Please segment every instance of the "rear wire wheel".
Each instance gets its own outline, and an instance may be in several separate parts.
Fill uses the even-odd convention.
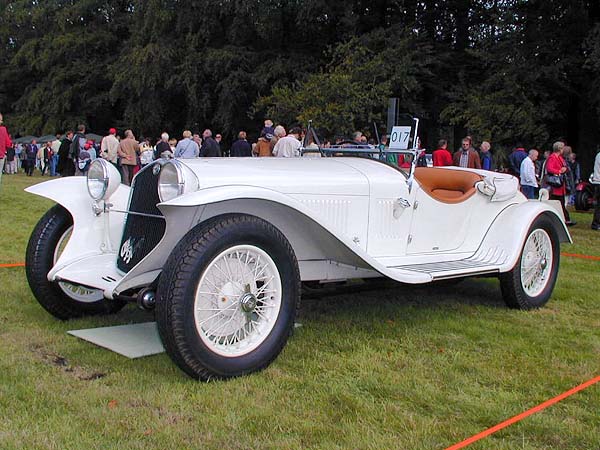
[[[534,221],[529,230],[518,261],[514,268],[510,271],[500,275],[500,285],[504,300],[509,307],[519,309],[533,309],[541,307],[549,300],[557,280],[560,258],[560,251],[558,235],[550,219],[544,216],[540,216]]]

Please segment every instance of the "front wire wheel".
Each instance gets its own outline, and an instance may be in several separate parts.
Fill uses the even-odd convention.
[[[510,308],[525,309],[532,309],[541,307],[549,300],[556,282],[558,274],[560,256],[558,236],[553,224],[546,216],[540,216],[534,222],[529,230],[518,262],[512,270],[500,275],[500,283],[503,296],[506,303]]]
[[[240,245],[229,248],[214,258],[205,270],[201,278],[196,292],[194,309],[196,329],[204,344],[217,354],[230,357],[241,356],[254,350],[264,341],[272,330],[281,308],[282,292],[280,274],[272,258],[264,250],[252,245]]]
[[[239,214],[231,214],[210,219],[191,230],[179,243],[168,258],[160,278],[157,294],[156,316],[160,335],[167,353],[179,367],[192,377],[204,380],[234,377],[261,370],[269,365],[280,353],[292,331],[297,308],[300,302],[300,275],[296,257],[288,241],[279,230],[269,223],[257,217]]]
[[[69,212],[63,207],[55,204],[40,220],[34,229],[28,243],[26,254],[26,274],[29,285],[35,297],[42,307],[54,316],[63,320],[89,315],[106,314],[117,312],[126,304],[122,301],[104,299],[102,291],[64,282],[52,282],[47,279],[47,274],[55,264],[70,238],[73,225],[73,219]]]

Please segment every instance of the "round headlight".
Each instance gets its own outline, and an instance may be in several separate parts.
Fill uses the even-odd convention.
[[[180,169],[177,164],[171,162],[163,165],[159,177],[158,192],[161,202],[166,202],[175,198],[182,194],[184,190],[184,183],[182,171]]]
[[[159,176],[158,185],[158,192],[161,202],[167,202],[181,195],[199,190],[199,181],[195,173],[191,168],[177,160],[174,159],[162,165]]]
[[[87,175],[87,186],[89,194],[96,201],[110,197],[114,192],[122,180],[117,169],[108,162],[102,159],[95,159],[90,165]]]
[[[89,195],[95,200],[100,200],[104,195],[108,187],[108,183],[109,179],[108,175],[108,171],[104,164],[102,164],[102,160],[96,159],[90,165],[87,175],[87,184]]]

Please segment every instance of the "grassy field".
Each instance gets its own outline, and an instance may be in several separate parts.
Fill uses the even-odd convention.
[[[37,304],[28,287],[23,268],[0,269],[0,449],[152,449],[213,448],[217,449],[302,448],[442,449],[517,414],[600,374],[600,262],[562,257],[559,281],[549,304],[541,310],[530,312],[511,311],[504,306],[496,279],[468,280],[453,287],[409,287],[397,284],[371,291],[348,293],[304,300],[299,327],[278,359],[264,372],[226,382],[198,383],[185,376],[165,354],[132,361],[67,335],[66,330],[153,320],[151,315],[130,306],[116,316],[61,322],[52,318]],[[473,445],[471,449],[600,449],[600,385],[596,385]],[[23,192],[23,188],[42,179],[3,175],[0,195],[1,263],[23,262],[26,242],[35,223],[51,203]],[[590,231],[591,214],[573,214],[579,224],[571,230],[576,244],[562,246],[565,252],[600,256],[600,233]]]

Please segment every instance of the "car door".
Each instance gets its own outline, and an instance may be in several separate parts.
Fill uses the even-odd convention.
[[[438,253],[458,251],[466,240],[471,224],[472,217],[475,206],[476,197],[472,197],[464,202],[456,204],[442,202],[433,198],[416,183],[412,219],[407,244],[407,249],[406,253],[410,255],[428,253]]]
[[[371,256],[379,258],[392,258],[405,256],[412,220],[415,191],[409,189],[406,179],[399,176],[385,180],[381,180],[374,186],[370,200],[369,215],[369,231],[368,252]]]

